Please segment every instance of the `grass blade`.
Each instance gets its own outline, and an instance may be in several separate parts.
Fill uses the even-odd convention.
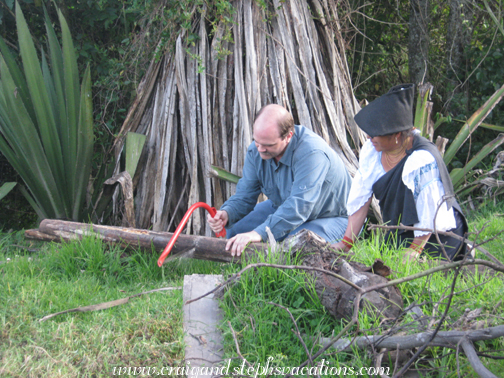
[[[85,131],[79,129],[79,121],[80,93],[77,59],[70,32],[68,25],[62,13],[58,9],[58,17],[60,22],[62,39],[62,57],[64,69],[63,80],[67,114],[67,118],[65,130],[68,134],[68,145],[65,151],[65,159],[68,159],[67,185],[73,195],[78,195],[77,192],[80,191],[78,181],[80,181],[77,177],[80,173],[79,160],[84,157],[81,156],[82,152],[78,145],[80,137],[80,133]]]
[[[72,212],[72,219],[80,219],[80,215],[91,170],[91,164],[93,149],[93,125],[92,104],[91,81],[90,67],[88,65],[83,78],[80,97],[79,117],[79,121],[76,128],[78,132],[77,143],[77,149],[74,155],[76,156],[75,165],[73,168],[75,173],[73,178],[75,181],[74,204]]]

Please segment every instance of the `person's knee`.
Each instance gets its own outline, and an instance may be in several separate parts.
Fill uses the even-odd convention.
[[[302,229],[307,229],[311,231],[319,236],[328,242],[334,242],[342,238],[346,230],[348,222],[348,218],[337,217],[332,218],[321,218],[310,221],[305,223],[292,232],[295,233]]]

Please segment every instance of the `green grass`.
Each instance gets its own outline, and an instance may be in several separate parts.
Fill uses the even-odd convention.
[[[170,366],[183,366],[184,350],[182,324],[182,291],[178,290],[158,292],[131,299],[129,303],[105,310],[83,313],[66,313],[40,323],[42,316],[73,308],[115,300],[156,288],[181,285],[184,274],[201,273],[234,273],[242,267],[194,260],[181,260],[172,262],[159,269],[156,263],[159,254],[124,250],[104,245],[99,240],[90,238],[66,244],[35,244],[24,239],[23,233],[0,234],[0,377],[19,377],[112,376],[114,367],[135,366],[157,367]],[[292,315],[311,354],[316,353],[321,347],[308,336],[328,336],[339,331],[347,323],[333,318],[321,304],[310,283],[307,272],[264,268],[248,270],[225,295],[222,304],[225,318],[221,327],[225,340],[225,358],[233,358],[230,371],[241,366],[235,344],[235,336],[242,354],[249,362],[264,365],[270,357],[270,366],[297,367],[307,359],[307,353],[295,333],[295,326],[288,312],[270,302],[286,307]],[[502,280],[479,274],[458,279],[450,310],[440,329],[447,330],[464,313],[465,308],[483,310],[479,320],[486,320],[488,325],[503,324]],[[419,302],[425,314],[439,319],[446,306],[438,301],[448,294],[453,277],[453,272],[440,274],[399,285],[406,305]],[[383,246],[376,237],[356,242],[355,259],[369,265],[378,257],[394,269],[394,277],[402,277],[424,270],[422,265],[404,266],[400,259],[400,251]],[[425,377],[457,377],[457,357],[452,349],[430,348],[416,364]],[[325,367],[355,369],[374,366],[374,356],[372,350],[354,350],[336,353],[329,349],[314,362],[325,360]],[[470,231],[485,229],[479,235],[480,239],[490,239],[504,228],[504,205],[470,214]],[[347,336],[384,333],[388,326],[362,313],[359,318],[359,331],[355,326]],[[503,239],[500,235],[484,247],[504,262]],[[395,332],[415,333],[415,327],[409,314],[397,322]],[[504,350],[503,340],[475,343],[478,351]],[[504,369],[503,360],[482,359],[483,363],[498,376]],[[459,356],[460,375],[476,377],[462,352]],[[383,366],[394,364],[385,356]],[[266,262],[279,262],[270,256]],[[281,263],[296,264],[295,259]],[[477,251],[476,258],[486,258]],[[235,333],[233,337],[229,322]]]
[[[247,271],[225,296],[222,304],[225,319],[221,326],[225,337],[226,358],[236,357],[238,352],[234,342],[238,341],[240,352],[250,363],[264,365],[270,356],[275,367],[292,367],[299,366],[308,359],[305,348],[293,331],[295,326],[287,311],[268,303],[272,302],[288,308],[294,317],[309,351],[313,355],[322,347],[309,336],[337,334],[347,323],[333,318],[323,307],[311,286],[306,284],[310,276],[304,271],[284,271],[272,268],[258,268]],[[481,314],[477,320],[484,321],[487,326],[503,325],[504,308],[502,294],[503,278],[490,277],[486,274],[466,274],[457,279],[454,294],[447,315],[442,324],[441,330],[450,330],[453,323],[459,319],[466,309],[481,309]],[[453,272],[439,273],[399,285],[406,306],[415,303],[419,303],[424,314],[439,320],[444,312],[454,276]],[[381,244],[377,236],[358,241],[354,248],[355,260],[370,266],[378,257],[394,270],[393,277],[398,278],[421,272],[428,268],[421,264],[404,265],[401,260],[402,251]],[[427,377],[457,377],[457,356],[453,349],[437,347],[428,349],[414,365]],[[470,214],[470,231],[483,230],[477,233],[479,242],[493,237],[504,229],[503,205]],[[356,350],[336,353],[330,349],[315,360],[315,365],[324,359],[327,366],[359,369],[374,366],[374,356],[371,350]],[[361,312],[359,316],[359,331],[354,327],[347,337],[376,334],[384,334],[391,326]],[[392,333],[403,332],[409,334],[417,332],[417,326],[410,315],[405,315],[394,326]],[[501,235],[483,246],[500,260],[504,262],[504,241]],[[475,343],[477,351],[499,350],[497,356],[503,357],[504,343],[502,339]],[[482,362],[498,377],[504,370],[504,361],[481,357]],[[461,376],[477,377],[464,355],[460,353],[458,362]],[[390,377],[395,363],[384,357],[382,366],[391,366]],[[241,359],[232,360],[232,367],[241,367]],[[228,266],[228,274],[236,273],[237,267]],[[487,259],[481,252],[476,252],[476,258]],[[229,320],[236,334],[236,341],[228,324]],[[268,262],[280,263],[271,257]]]
[[[0,340],[0,377],[58,377],[81,376],[111,376],[114,367],[131,366],[146,366],[157,367],[181,365],[184,355],[182,320],[182,290],[176,290],[157,292],[130,299],[128,303],[112,308],[93,312],[63,314],[39,323],[42,316],[70,309],[114,300],[157,288],[182,285],[183,275],[194,273],[217,273],[221,271],[220,264],[193,260],[176,261],[165,265],[163,270],[157,267],[158,253],[128,252],[103,245],[99,239],[87,238],[80,242],[32,246],[19,234],[0,234]]]

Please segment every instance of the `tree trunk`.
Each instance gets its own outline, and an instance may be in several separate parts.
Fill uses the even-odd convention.
[[[409,60],[409,73],[411,82],[415,84],[419,84],[428,80],[428,68],[429,62],[428,53],[430,36],[429,35],[429,14],[430,0],[411,0],[411,10],[409,24],[409,46],[408,50]]]
[[[448,77],[453,82],[454,86],[461,84],[465,79],[465,70],[464,51],[466,47],[470,42],[470,38],[471,32],[469,27],[473,12],[471,10],[467,0],[450,0],[450,11],[448,21],[446,40],[447,46],[446,50],[447,70]]]
[[[158,253],[162,252],[172,237],[174,233],[152,231],[139,229],[100,225],[50,219],[45,219],[40,223],[39,230],[25,230],[25,236],[30,239],[55,242],[78,240],[85,236],[96,236],[108,244],[117,245],[122,248],[141,249],[149,252],[153,250]],[[241,258],[233,258],[230,253],[225,251],[226,239],[180,234],[170,254],[172,256],[184,253],[184,257],[228,263],[241,261]],[[245,250],[243,256],[246,261],[249,256],[256,255],[258,251],[265,251],[268,245],[261,243],[254,243]]]

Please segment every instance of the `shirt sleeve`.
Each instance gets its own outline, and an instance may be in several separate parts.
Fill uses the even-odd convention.
[[[327,173],[330,167],[330,160],[322,150],[312,150],[309,154],[302,157],[302,161],[293,162],[293,171],[294,179],[289,197],[281,204],[275,212],[268,217],[264,223],[258,226],[255,230],[265,240],[267,240],[266,227],[269,227],[275,239],[279,239],[308,220],[316,203],[320,196],[322,187]]]
[[[228,215],[228,222],[227,226],[231,226],[236,222],[244,217],[253,210],[257,202],[258,197],[261,192],[260,182],[254,166],[254,161],[251,150],[249,149],[245,160],[242,172],[242,177],[238,182],[235,194],[228,199],[221,207],[220,210],[225,210]]]
[[[377,180],[385,174],[385,172],[380,161],[382,154],[376,151],[370,140],[367,140],[362,147],[359,160],[359,168],[352,182],[349,197],[347,201],[347,210],[349,215],[353,214],[363,206],[373,194],[372,186]]]
[[[455,217],[452,208],[448,209],[447,202],[442,200],[445,193],[444,188],[440,178],[439,171],[435,158],[427,150],[417,150],[412,153],[406,162],[403,170],[402,177],[404,183],[413,193],[414,198],[419,221],[413,226],[420,228],[434,229],[434,218],[436,217],[435,221],[436,229],[440,231],[447,231],[456,227]],[[414,231],[415,237],[421,236],[429,233],[424,231]]]

